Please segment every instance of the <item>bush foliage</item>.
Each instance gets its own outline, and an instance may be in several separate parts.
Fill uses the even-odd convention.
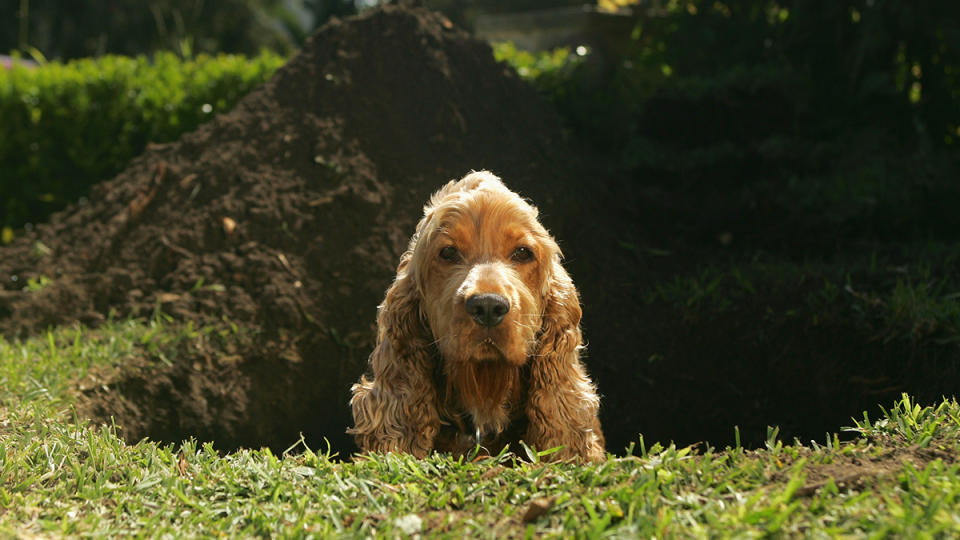
[[[801,3],[772,0],[668,0],[659,14],[640,17],[623,53],[613,58],[588,59],[572,68],[564,63],[526,60],[540,69],[518,69],[554,103],[580,138],[619,158],[621,163],[645,182],[658,181],[700,192],[706,187],[730,194],[740,192],[773,215],[794,215],[796,222],[812,219],[829,226],[846,225],[859,229],[904,231],[914,228],[948,234],[960,228],[956,207],[960,202],[960,189],[955,182],[960,134],[960,4],[927,0],[819,0]],[[514,63],[521,55],[505,53],[502,57]]]
[[[21,66],[0,73],[0,186],[0,227],[16,227],[45,218],[51,212],[84,195],[91,184],[116,174],[150,142],[171,141],[218,113],[230,109],[239,98],[264,81],[284,62],[284,57],[265,52],[252,59],[240,56],[201,56],[184,60],[170,53],[158,53],[153,58],[108,56],[62,63],[52,62],[33,69]]]
[[[294,44],[291,30],[299,30],[299,25],[282,0],[220,0],[214,3],[191,0],[87,0],[80,2],[69,0],[12,0],[0,23],[0,48],[1,52],[37,50],[47,58],[64,60],[113,54],[131,56],[167,50],[200,53],[225,53],[255,55],[262,49],[289,50]]]

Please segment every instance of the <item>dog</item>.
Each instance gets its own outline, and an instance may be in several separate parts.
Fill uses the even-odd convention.
[[[562,254],[556,242],[538,220],[538,211],[488,171],[479,171],[450,182],[433,194],[397,268],[396,277],[378,310],[377,344],[370,357],[373,378],[363,377],[350,389],[354,427],[348,429],[363,452],[406,452],[422,458],[433,450],[463,455],[478,446],[495,452],[520,441],[539,451],[558,448],[551,459],[605,460],[605,442],[598,417],[599,397],[579,357],[584,346],[580,327],[581,311],[578,292],[561,263]]]

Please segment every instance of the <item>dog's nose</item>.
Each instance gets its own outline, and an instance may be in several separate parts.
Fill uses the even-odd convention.
[[[509,311],[510,307],[509,301],[504,297],[498,294],[490,293],[471,295],[466,301],[465,306],[468,313],[478,324],[487,327],[493,327],[498,325]]]

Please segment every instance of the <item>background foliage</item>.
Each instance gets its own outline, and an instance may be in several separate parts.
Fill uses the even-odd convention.
[[[960,114],[960,4],[936,1],[856,0],[787,2],[764,0],[735,0],[724,2],[695,0],[669,2],[666,16],[639,19],[628,51],[599,87],[612,94],[621,91],[610,104],[629,107],[636,113],[649,112],[650,88],[657,87],[656,96],[675,94],[694,100],[713,99],[712,107],[719,116],[701,116],[699,110],[689,111],[704,129],[691,131],[675,130],[685,136],[717,138],[726,132],[725,114],[748,122],[731,133],[768,134],[772,129],[809,137],[829,137],[844,127],[880,126],[895,140],[946,146],[956,141]],[[758,124],[770,111],[783,105],[788,108]],[[646,129],[635,125],[634,132]]]
[[[108,54],[135,55],[163,51],[176,51],[188,56],[200,52],[256,55],[264,48],[289,53],[316,28],[332,17],[355,13],[354,0],[224,0],[208,1],[186,0],[89,0],[82,2],[67,0],[7,0],[9,16],[0,18],[0,52],[33,49],[48,58],[68,59]]]
[[[960,130],[960,3],[925,0],[810,0],[791,2],[765,0],[665,1],[662,16],[640,17],[622,55],[527,73],[529,77],[558,108],[580,138],[613,157],[644,181],[749,200],[752,207],[739,213],[755,227],[761,211],[809,230],[815,220],[823,233],[838,226],[857,232],[929,232],[949,236],[960,227],[957,171]]]
[[[111,56],[60,63],[53,62],[36,69],[17,66],[8,71],[0,71],[0,178],[0,226],[13,227],[40,220],[52,211],[84,195],[91,184],[116,174],[150,142],[163,142],[173,140],[220,112],[227,110],[241,97],[270,76],[284,61],[284,57],[267,52],[253,58],[225,55],[213,56],[201,55],[185,61],[171,53],[158,53],[150,60],[142,56],[134,58]]]

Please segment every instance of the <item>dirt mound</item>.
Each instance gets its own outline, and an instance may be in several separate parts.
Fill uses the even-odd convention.
[[[208,369],[191,369],[197,362],[188,355],[175,369],[125,379],[89,395],[89,410],[96,416],[116,416],[130,438],[194,435],[218,440],[219,445],[288,445],[300,431],[329,437],[337,448],[349,447],[342,430],[348,425],[347,389],[361,372],[372,343],[375,311],[429,193],[447,180],[481,167],[500,173],[511,187],[534,199],[546,212],[546,224],[558,230],[557,215],[571,215],[581,180],[555,114],[508,67],[495,63],[488,45],[470,38],[441,16],[422,10],[388,5],[357,18],[329,23],[267,84],[246,97],[235,108],[174,143],[153,146],[114,179],[97,186],[86,204],[73,206],[1,252],[0,332],[20,337],[50,326],[78,321],[93,325],[109,317],[148,316],[158,309],[180,320],[229,320],[263,330],[239,364],[223,368],[215,358],[201,358]],[[237,426],[264,417],[269,428],[249,431]]]

